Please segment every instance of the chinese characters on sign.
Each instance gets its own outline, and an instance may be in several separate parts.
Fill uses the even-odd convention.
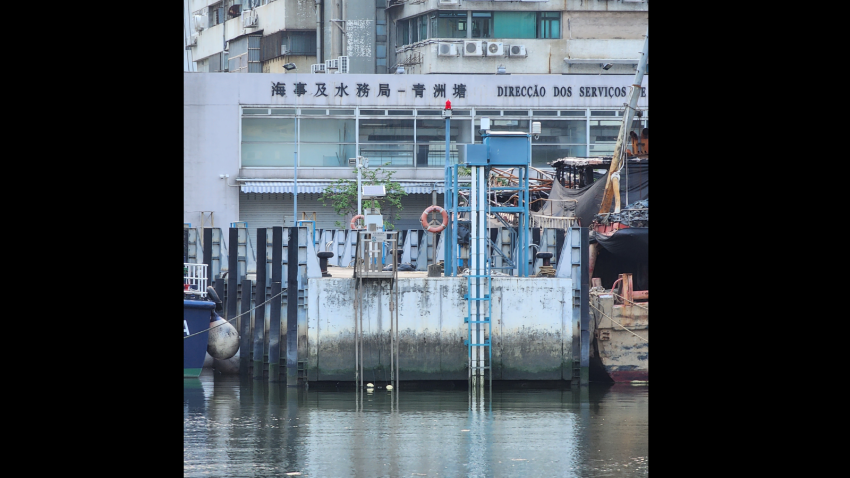
[[[458,98],[466,98],[466,84],[453,84],[453,97]],[[357,83],[356,97],[369,97],[369,93],[370,87],[368,83]],[[286,88],[284,83],[278,82],[276,83],[272,82],[272,95],[286,96]],[[446,83],[441,84],[435,84],[433,87],[433,97],[446,98]],[[389,84],[380,82],[377,97],[384,96],[389,98],[391,92]],[[306,83],[298,82],[294,84],[294,94],[299,97],[307,93],[306,87]],[[322,96],[327,97],[326,84],[323,82],[316,82],[316,91],[314,97]],[[335,97],[339,97],[350,96],[347,90],[348,85],[341,83],[336,87]],[[423,93],[425,90],[425,85],[417,83],[412,86],[416,97],[423,98]]]
[[[496,97],[547,97],[547,90],[544,86],[532,85],[524,86],[496,86]],[[578,90],[578,97],[599,97],[618,98],[630,95],[630,87],[594,86],[580,86]],[[549,90],[553,97],[572,97],[574,93],[573,86],[555,86]],[[465,84],[452,84],[452,97],[457,98],[466,98],[467,89]],[[272,96],[286,96],[286,83],[272,82]],[[434,98],[446,98],[446,83],[433,85],[432,93]],[[357,83],[356,97],[369,97],[370,87],[368,83]],[[390,97],[391,92],[389,83],[379,83],[377,97]],[[316,90],[313,97],[328,96],[325,82],[315,82]],[[420,83],[412,84],[415,98],[423,98],[426,86]],[[298,82],[294,84],[294,94],[299,97],[307,93],[306,83]],[[336,88],[335,98],[349,96],[347,89],[348,85],[341,83]],[[647,87],[641,87],[640,96],[645,98],[647,94]]]

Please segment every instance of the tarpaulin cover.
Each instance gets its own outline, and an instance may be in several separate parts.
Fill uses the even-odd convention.
[[[616,231],[609,236],[602,234],[595,234],[595,238],[599,245],[607,250],[616,256],[623,258],[630,258],[638,262],[648,261],[648,228],[624,228]]]
[[[565,188],[554,180],[548,202],[537,212],[531,212],[532,215],[538,215],[562,217],[578,217],[580,226],[587,227],[591,224],[593,217],[599,212],[608,176],[608,171],[590,185],[577,189]],[[620,172],[620,192],[621,208],[636,201],[648,198],[648,161],[634,162],[629,161],[625,164]]]

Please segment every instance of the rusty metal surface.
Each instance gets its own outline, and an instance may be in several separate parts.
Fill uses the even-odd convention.
[[[614,297],[609,293],[591,293],[591,312],[594,318],[597,352],[610,378],[616,382],[627,381],[648,381],[648,302],[629,305],[614,304]]]

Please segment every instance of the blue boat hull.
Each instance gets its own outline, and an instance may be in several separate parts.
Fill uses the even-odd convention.
[[[215,307],[215,303],[207,301],[184,300],[184,373],[184,377],[196,377],[200,375],[207,350],[209,333],[208,332],[211,314]]]

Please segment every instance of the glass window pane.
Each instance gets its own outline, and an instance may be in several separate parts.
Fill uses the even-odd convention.
[[[438,20],[438,37],[443,38],[466,38],[466,12],[440,12]]]
[[[299,157],[299,166],[308,167],[348,167],[348,158],[355,157],[356,144],[306,144],[302,143],[300,146]]]
[[[426,142],[441,141],[445,144],[445,120],[439,119],[416,119],[416,143]],[[462,143],[469,143],[471,122],[460,120],[452,120],[450,123],[450,141],[456,141]]]
[[[616,111],[596,110],[591,110],[591,116],[616,116]]]
[[[586,112],[585,110],[581,110],[577,111],[575,110],[572,110],[568,111],[561,111],[560,114],[562,116],[579,116],[584,117],[586,116]]]
[[[430,28],[430,38],[432,38],[438,36],[438,30],[437,13],[433,12],[429,14]]]
[[[296,114],[296,110],[294,109],[271,109],[271,114],[274,115],[292,115]]]
[[[472,38],[489,38],[492,36],[493,28],[493,18],[491,12],[472,12],[472,32],[471,34]]]
[[[328,112],[332,115],[354,115],[356,111],[352,110],[331,110]]]
[[[361,110],[360,113],[362,115],[379,115],[384,116],[385,114],[385,110]]]
[[[396,46],[401,46],[405,45],[409,43],[409,25],[407,20],[399,20],[398,23],[397,31]]]
[[[423,15],[418,17],[419,39],[423,40],[428,38],[427,33],[427,27],[428,15]]]
[[[558,159],[566,157],[586,157],[586,153],[587,149],[585,145],[572,145],[568,146],[562,145],[539,145],[532,143],[532,158],[531,165],[538,168],[552,168],[550,163]]]
[[[586,141],[587,124],[585,120],[541,120],[541,133],[538,139],[534,143],[577,143],[584,144]]]
[[[388,110],[388,115],[393,116],[393,115],[397,116],[401,115],[402,116],[412,116],[414,111],[410,110]]]
[[[261,109],[253,108],[246,108],[244,109],[243,110],[243,114],[248,115],[266,115],[269,113],[269,109],[265,108],[259,108]]]
[[[491,123],[490,130],[495,131],[511,131],[530,132],[529,125],[529,120],[511,119],[501,119],[491,118],[490,123]],[[479,132],[480,130],[480,118],[476,118],[474,128],[475,134],[474,143],[482,143],[482,138]]]
[[[533,116],[557,116],[557,111],[538,110],[534,110],[533,112]]]
[[[397,143],[404,142],[411,143],[414,141],[413,134],[413,119],[391,118],[372,118],[370,119],[361,119],[359,131],[359,142],[364,143],[393,142]]]
[[[477,116],[501,116],[501,111],[499,110],[477,110],[476,113]]]
[[[536,38],[536,12],[494,12],[494,37],[506,39],[511,39]]]
[[[242,167],[293,167],[295,155],[295,144],[273,143],[245,143],[243,142],[241,146],[242,153],[241,154]]]
[[[387,54],[387,49],[386,45],[380,44],[376,44],[376,58],[386,58]]]
[[[590,123],[590,129],[589,134],[591,143],[588,154],[591,156],[609,156],[613,154],[613,149],[620,129],[621,121],[608,121],[592,120]]]
[[[445,165],[445,120],[439,119],[417,119],[416,150],[416,166],[421,167],[440,167]],[[454,164],[458,161],[457,144],[470,143],[471,121],[457,120],[452,120],[450,124],[450,164]]]
[[[440,116],[442,111],[438,110],[423,110],[421,109],[416,111],[418,116],[435,115]]]
[[[301,118],[299,135],[302,142],[346,143],[355,143],[355,119],[338,119],[334,118],[312,119],[305,119]]]
[[[242,118],[242,141],[245,142],[295,142],[295,118]]]
[[[538,34],[537,38],[555,39],[560,38],[560,12],[540,12],[539,17]]]
[[[327,114],[327,110],[323,109],[302,109],[301,114],[304,115],[325,115]]]
[[[398,144],[369,144],[360,146],[360,155],[368,158],[370,167],[388,167],[392,168],[399,167],[413,167],[413,144],[406,145]]]

